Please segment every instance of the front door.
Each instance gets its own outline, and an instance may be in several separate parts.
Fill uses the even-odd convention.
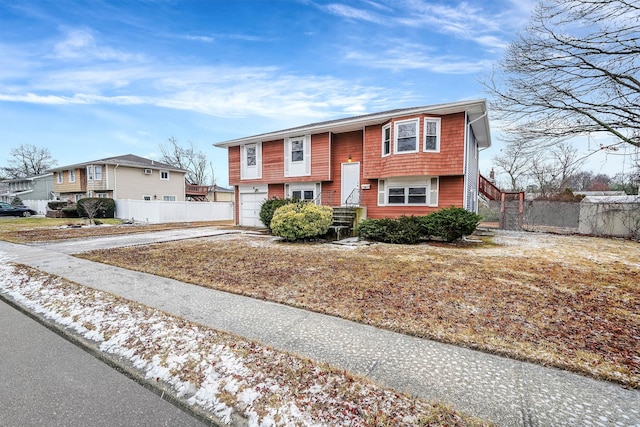
[[[360,162],[353,162],[351,163],[342,163],[341,184],[341,205],[359,205],[360,172]]]

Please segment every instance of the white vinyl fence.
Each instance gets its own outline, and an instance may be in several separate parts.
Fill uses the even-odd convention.
[[[178,202],[131,200],[117,199],[115,216],[117,218],[152,223],[205,221],[234,220],[234,208],[233,202]],[[43,215],[47,213],[47,205],[49,201],[45,200],[24,200],[23,204]]]
[[[49,201],[50,200],[24,200],[23,199],[22,204],[34,210],[39,214],[41,215],[45,215],[47,210],[47,205]]]
[[[203,221],[233,220],[234,216],[233,202],[179,202],[157,201],[127,200],[117,199],[115,217],[122,219],[126,219],[151,223],[182,222]]]

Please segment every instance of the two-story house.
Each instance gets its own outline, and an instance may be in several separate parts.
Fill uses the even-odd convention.
[[[185,175],[187,171],[159,162],[130,154],[112,157],[65,166],[57,167],[52,169],[54,190],[59,196],[60,200],[67,200],[76,201],[85,197],[105,197],[117,199],[180,201],[185,201],[186,190]]]
[[[0,200],[11,203],[16,196],[23,200],[49,200],[53,199],[53,182],[52,173],[47,173],[43,174],[25,177],[10,179],[2,181],[6,186],[6,191],[0,193]]]
[[[366,215],[371,218],[392,217],[403,215],[424,215],[445,207],[455,206],[477,211],[479,170],[478,165],[479,151],[491,145],[486,100],[474,100],[428,106],[401,109],[323,122],[221,142],[213,145],[228,149],[229,182],[235,189],[236,217],[239,224],[249,226],[260,226],[259,213],[261,202],[270,197],[292,197],[332,206],[360,206],[366,208]]]

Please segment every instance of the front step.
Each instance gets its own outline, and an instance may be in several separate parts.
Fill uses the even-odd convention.
[[[331,229],[335,234],[338,239],[342,237],[351,235],[355,221],[356,217],[356,208],[338,207],[333,207],[333,221],[331,227]]]

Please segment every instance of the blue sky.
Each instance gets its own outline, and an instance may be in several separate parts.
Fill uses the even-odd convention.
[[[11,148],[25,143],[49,148],[59,166],[127,153],[159,159],[159,146],[172,137],[184,144],[190,141],[213,160],[219,185],[228,184],[226,151],[211,146],[216,142],[319,121],[392,109],[487,97],[478,78],[489,73],[519,29],[526,25],[534,0],[469,0],[464,2],[413,0],[334,0],[136,1],[0,0],[0,166],[5,164]],[[619,170],[618,159],[593,158],[586,168],[613,174]],[[492,129],[494,147],[481,154],[481,171],[487,174],[493,158],[501,146],[495,124]]]

